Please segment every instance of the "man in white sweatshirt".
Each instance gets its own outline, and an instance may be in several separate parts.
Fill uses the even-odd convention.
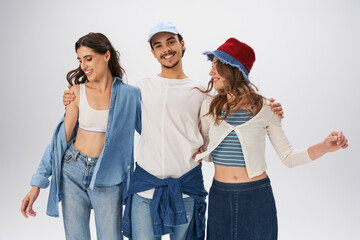
[[[151,47],[151,52],[161,65],[161,72],[156,76],[140,80],[137,85],[141,88],[142,100],[142,131],[135,157],[138,165],[151,174],[161,179],[170,178],[178,178],[191,170],[199,164],[191,158],[197,152],[203,144],[203,140],[200,130],[200,108],[205,95],[194,87],[204,89],[200,84],[186,75],[183,70],[182,59],[185,52],[185,43],[180,33],[174,25],[166,20],[154,25],[150,31],[148,41]],[[132,224],[132,239],[155,239],[151,210],[151,200],[155,189],[144,191],[133,195],[131,220]],[[193,213],[194,203],[193,199],[183,194],[185,207],[188,223],[175,226],[171,235],[171,239],[185,239]]]

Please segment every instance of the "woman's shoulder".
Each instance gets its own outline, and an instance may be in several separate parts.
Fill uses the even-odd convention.
[[[264,99],[263,100],[263,104],[261,109],[260,110],[270,111],[269,110],[271,111],[270,101],[266,98]]]
[[[139,89],[139,87],[132,85],[128,83],[117,77],[115,78],[117,81],[117,82],[121,87],[121,88],[131,91],[138,91]]]
[[[209,107],[214,98],[213,96],[209,95],[207,95],[203,101],[202,106],[205,107]]]
[[[262,107],[257,114],[259,119],[262,119],[267,121],[271,121],[272,117],[273,119],[274,114],[271,109],[270,101],[267,99],[265,99],[264,98]]]
[[[210,105],[213,99],[213,97],[208,95],[203,101],[201,106],[201,110],[200,112],[201,116],[202,116],[208,113],[210,108]],[[209,116],[208,114],[207,116]]]
[[[141,95],[140,88],[136,86],[128,84],[129,83],[121,82],[120,87],[118,87],[118,91],[120,91],[124,94],[125,93],[128,95],[134,96],[133,95],[139,96]]]
[[[76,84],[72,86],[71,86],[70,90],[73,91],[75,92],[73,93],[79,93],[80,91],[80,85],[82,84]]]
[[[76,84],[72,86],[70,86],[72,87],[68,90],[73,91],[74,95],[76,96],[75,101],[79,101],[80,97],[80,84]]]

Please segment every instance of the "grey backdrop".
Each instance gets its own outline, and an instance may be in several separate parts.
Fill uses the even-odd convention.
[[[126,71],[128,82],[133,85],[141,78],[159,73],[161,67],[152,56],[146,40],[149,29],[156,21],[167,19],[173,21],[183,33],[187,49],[183,60],[186,74],[206,84],[209,79],[210,64],[201,53],[206,50],[214,50],[229,37],[235,37],[247,43],[255,49],[257,58],[250,76],[265,96],[274,98],[282,104],[285,110],[284,128],[293,145],[302,148],[322,140],[333,130],[342,130],[349,139],[350,148],[326,156],[312,163],[289,170],[281,162],[269,143],[267,150],[268,173],[271,179],[278,209],[279,227],[279,239],[285,240],[322,239],[359,239],[359,205],[360,199],[358,150],[360,146],[359,109],[358,105],[360,49],[360,2],[355,0],[334,1],[315,1],[311,0],[295,1],[284,0],[268,1],[264,0],[242,1],[145,1],[42,1],[0,0],[0,23],[1,29],[0,56],[2,94],[0,94],[1,110],[1,153],[0,182],[2,191],[0,209],[0,239],[64,239],[62,220],[45,216],[48,189],[42,191],[34,207],[38,214],[36,218],[25,219],[20,212],[21,201],[30,188],[29,182],[50,139],[54,128],[63,113],[62,94],[67,84],[65,78],[66,73],[77,66],[74,44],[78,38],[91,31],[105,33],[121,55],[121,62]],[[210,187],[214,167],[207,163],[204,167],[206,188]]]

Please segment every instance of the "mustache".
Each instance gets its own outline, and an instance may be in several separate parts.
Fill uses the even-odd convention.
[[[176,54],[176,51],[173,51],[169,52],[165,54],[161,55],[161,59],[162,58],[167,55],[172,54]]]

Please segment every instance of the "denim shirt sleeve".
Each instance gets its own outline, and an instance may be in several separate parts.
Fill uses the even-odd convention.
[[[141,93],[139,88],[138,90],[138,94],[139,96],[137,100],[136,113],[136,121],[135,128],[138,133],[141,134],[142,127],[141,112]]]
[[[35,174],[32,175],[32,177],[30,185],[33,186],[38,186],[38,187],[43,189],[48,187],[50,182],[48,178],[52,175],[52,166],[54,161],[54,157],[52,149],[53,149],[53,138],[52,140],[48,145],[42,157],[41,161]]]
[[[64,118],[63,116],[54,131],[52,138],[45,151],[42,157],[39,165],[35,174],[33,174],[30,184],[32,186],[38,186],[38,187],[43,189],[48,187],[50,183],[49,178],[49,177],[53,175],[54,170],[54,163],[55,159],[54,152],[55,139],[59,136],[59,133],[63,133],[61,135],[61,139],[64,138],[64,129],[62,132],[60,128],[64,128]],[[74,139],[76,135],[76,130],[75,130],[72,135],[71,139]]]

